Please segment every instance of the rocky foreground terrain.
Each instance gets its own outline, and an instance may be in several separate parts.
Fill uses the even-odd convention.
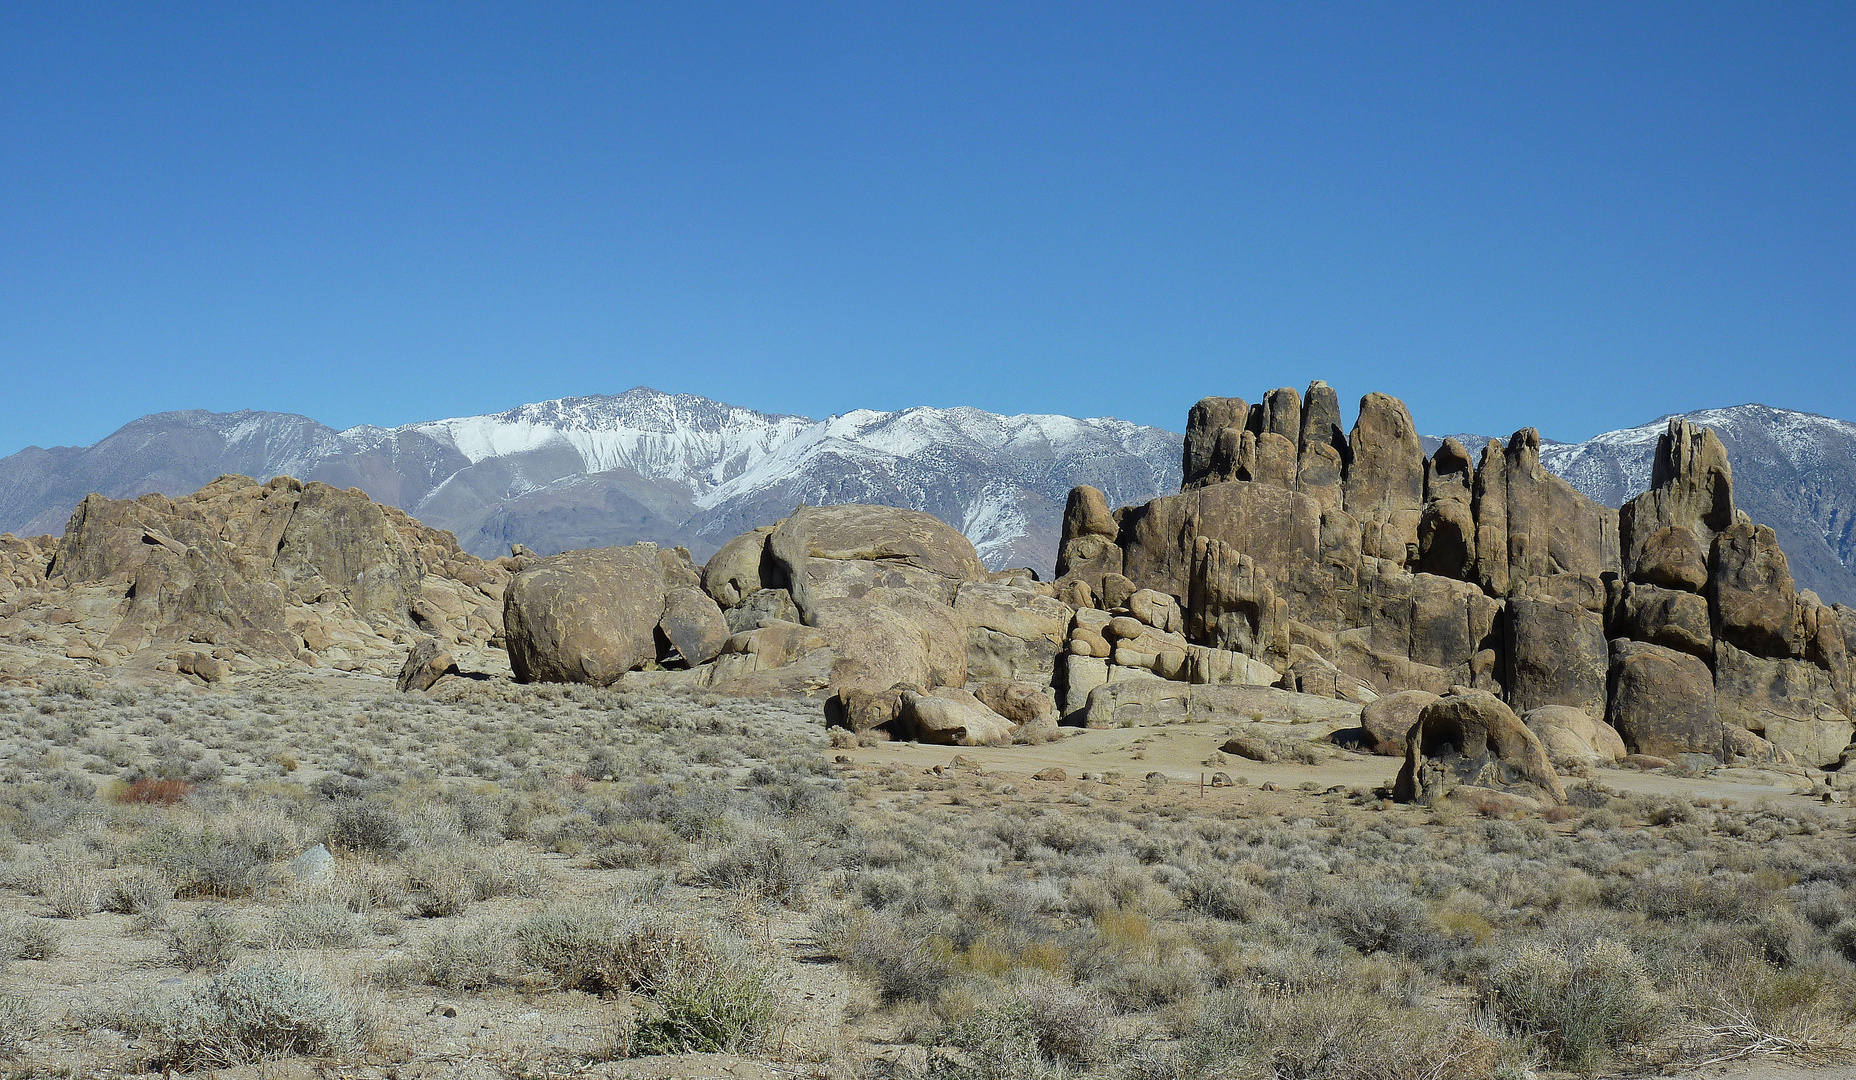
[[[59,537],[0,538],[0,708],[6,974],[0,1046],[33,1070],[109,1076],[316,1060],[361,1075],[1492,1076],[1681,1068],[1769,1054],[1832,1062],[1856,1048],[1856,903],[1849,800],[1856,612],[1797,588],[1775,533],[1739,508],[1727,450],[1710,429],[1673,419],[1658,436],[1648,489],[1613,510],[1546,470],[1537,433],[1427,451],[1403,403],[1372,393],[1345,431],[1334,391],[1318,383],[1248,401],[1207,397],[1189,415],[1178,492],[1119,508],[1091,485],[1070,490],[1055,543],[1058,576],[988,568],[958,528],[920,511],[865,504],[806,506],[737,534],[699,565],[686,549],[642,544],[482,559],[400,511],[323,483],[222,477],[188,497],[84,498]]]

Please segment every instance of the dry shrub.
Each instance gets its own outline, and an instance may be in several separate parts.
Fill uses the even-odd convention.
[[[155,994],[117,1006],[101,1008],[82,1018],[88,1025],[110,1027],[150,1039],[157,1049],[152,1065],[185,1069],[222,1068],[286,1056],[339,1056],[359,1051],[366,1033],[364,1019],[353,1003],[321,979],[269,960],[214,975],[189,993]]]
[[[1642,1042],[1661,1032],[1671,1019],[1667,1008],[1650,983],[1643,961],[1626,944],[1602,938],[1566,949],[1536,941],[1524,941],[1503,950],[1488,973],[1488,1003],[1495,1013],[1540,1043],[1556,1063],[1575,1069],[1592,1070],[1623,1045]]]
[[[192,794],[195,785],[182,779],[168,778],[142,777],[129,782],[116,793],[116,802],[124,804],[139,804],[169,806],[182,802]]]

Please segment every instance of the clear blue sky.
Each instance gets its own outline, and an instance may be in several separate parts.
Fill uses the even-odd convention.
[[[643,384],[805,415],[926,404],[1123,417],[1179,430],[1194,399],[1328,378],[1348,401],[1376,388],[1407,398],[1422,430],[1506,432],[1528,423],[1565,440],[1691,408],[1757,401],[1856,419],[1856,4],[1705,4],[551,4],[7,4],[0,15],[0,449],[94,441],[138,414],[189,407],[298,411],[334,425],[398,423]]]

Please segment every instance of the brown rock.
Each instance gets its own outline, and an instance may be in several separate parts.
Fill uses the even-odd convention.
[[[669,649],[660,651],[660,659],[668,658],[668,651],[672,650],[691,668],[707,662],[719,654],[730,636],[730,628],[716,602],[701,589],[691,586],[670,588],[665,594],[663,610],[656,628]]]
[[[1760,658],[1724,642],[1718,645],[1714,677],[1718,713],[1723,723],[1743,728],[1795,757],[1799,762],[1818,767],[1835,764],[1856,731],[1856,726],[1839,706],[1830,673],[1804,660]]]
[[[1524,724],[1539,738],[1555,767],[1568,768],[1614,762],[1622,759],[1628,753],[1621,737],[1607,724],[1594,718],[1583,710],[1561,705],[1550,705],[1531,710],[1522,716]]]
[[[1802,612],[1785,556],[1771,528],[1743,521],[1735,523],[1714,538],[1709,587],[1709,597],[1717,636],[1754,655],[1770,657],[1801,657],[1803,642]]]
[[[828,725],[843,727],[859,734],[886,727],[896,737],[911,737],[912,731],[896,730],[896,726],[903,713],[902,695],[906,692],[918,692],[918,688],[900,684],[883,690],[872,691],[851,687],[842,688],[827,701],[825,708]]]
[[[1067,772],[1062,768],[1053,766],[1041,770],[1033,775],[1032,779],[1047,782],[1062,782],[1068,780]]]
[[[1427,707],[1439,700],[1439,695],[1419,690],[1407,690],[1388,694],[1366,704],[1362,712],[1362,726],[1375,753],[1387,756],[1404,755],[1406,736]]]
[[[1679,418],[1671,420],[1659,441],[1654,461],[1650,490],[1626,503],[1618,515],[1623,569],[1627,579],[1679,589],[1694,577],[1684,552],[1663,550],[1662,545],[1679,544],[1680,536],[1663,536],[1662,530],[1671,526],[1685,531],[1702,551],[1708,548],[1716,534],[1730,528],[1735,518],[1732,491],[1732,474],[1725,448],[1713,431]]]
[[[1057,706],[1047,687],[1029,683],[992,680],[973,689],[974,696],[982,703],[1015,725],[1053,720],[1057,717]]]
[[[1632,583],[1622,586],[1612,617],[1613,634],[1647,642],[1690,654],[1707,661],[1712,659],[1714,650],[1710,615],[1706,599],[1694,593],[1649,585]]]
[[[741,534],[722,546],[702,569],[702,587],[724,610],[733,608],[758,591],[769,588],[784,588],[785,583],[767,550],[767,543],[777,526],[766,526]]]
[[[1722,746],[1723,732],[1717,709],[1712,673],[1699,658],[1655,645],[1616,639],[1611,644],[1610,695],[1607,720],[1633,752],[1671,758],[1685,752],[1719,754]]]
[[[913,724],[916,739],[925,743],[968,746],[1007,744],[1011,738],[1013,725],[963,689],[943,687],[928,694],[905,689],[901,695],[903,721]]]
[[[1236,453],[1238,438],[1248,421],[1249,404],[1241,398],[1207,397],[1195,404],[1189,412],[1182,455],[1182,490],[1236,479]]]
[[[964,685],[967,680],[967,635],[965,626],[953,609],[913,590],[877,588],[857,598],[837,597],[815,603],[812,621],[838,654],[830,677],[835,690],[850,686],[875,691],[901,683],[925,687]]]
[[[658,549],[658,557],[667,589],[684,587],[700,588],[702,580],[700,570],[694,563],[688,547],[677,546]]]
[[[1221,747],[1222,752],[1262,763],[1276,763],[1280,758],[1264,739],[1246,736],[1234,736],[1226,741]]]
[[[427,690],[446,674],[454,673],[458,670],[452,656],[436,638],[424,637],[412,647],[396,681],[397,689],[401,692],[417,692]]]
[[[1566,705],[1597,715],[1604,714],[1610,653],[1601,616],[1572,604],[1513,599],[1508,604],[1508,697],[1517,711],[1526,712],[1548,705]]]
[[[801,507],[783,522],[767,542],[773,559],[786,576],[795,603],[807,622],[813,622],[813,611],[822,601],[842,597],[858,598],[875,589],[912,590],[946,605],[951,603],[961,582],[984,580],[988,574],[969,541],[955,529],[924,512],[881,506],[849,504],[829,507]]]
[[[1691,529],[1671,524],[1655,530],[1643,541],[1629,579],[1640,584],[1699,594],[1706,586],[1709,575],[1708,556]]]
[[[1565,792],[1540,741],[1497,697],[1483,691],[1450,694],[1427,706],[1407,736],[1405,762],[1394,784],[1394,797],[1399,802],[1432,801],[1454,786],[1464,784],[1521,794],[1553,805],[1566,802]]]
[[[657,657],[654,633],[665,606],[661,570],[654,545],[577,550],[537,561],[514,578],[505,594],[504,624],[512,670],[518,682],[578,682],[604,686]]]
[[[783,589],[761,589],[749,594],[736,605],[724,611],[723,616],[732,632],[739,633],[775,622],[801,622],[798,610],[789,593]]]
[[[1257,562],[1216,537],[1202,536],[1195,539],[1186,620],[1189,641],[1258,657],[1270,652],[1286,654],[1286,610]]]

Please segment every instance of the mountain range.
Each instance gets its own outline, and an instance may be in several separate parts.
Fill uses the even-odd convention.
[[[1087,483],[1103,489],[1113,505],[1136,504],[1179,489],[1182,435],[1114,419],[1037,415],[1004,416],[972,408],[855,411],[823,420],[775,414],[639,387],[622,394],[558,399],[487,415],[337,431],[304,416],[266,412],[167,412],[139,418],[90,447],[27,448],[0,461],[0,530],[23,535],[60,532],[75,503],[94,490],[113,497],[190,492],[222,474],[289,475],[363,490],[455,535],[466,550],[489,557],[518,542],[540,553],[645,540],[686,545],[700,561],[740,531],[782,516],[800,504],[870,502],[924,509],[963,530],[990,566],[1029,566],[1046,573],[1053,564],[1064,501],[1071,486]],[[1777,531],[1799,583],[1829,601],[1856,603],[1856,424],[1760,404],[1682,414],[1714,428],[1730,451],[1738,506]],[[1614,507],[1646,488],[1663,419],[1574,443],[1543,443],[1542,462],[1595,500]],[[1477,450],[1480,437],[1458,436]]]

